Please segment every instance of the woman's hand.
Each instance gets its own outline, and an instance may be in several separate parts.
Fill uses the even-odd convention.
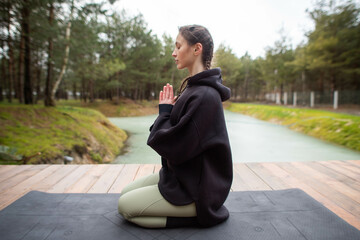
[[[159,104],[174,104],[174,99],[173,86],[168,84],[163,87],[163,91],[160,91],[159,98]]]

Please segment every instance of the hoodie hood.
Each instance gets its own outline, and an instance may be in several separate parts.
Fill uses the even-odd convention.
[[[189,78],[188,82],[188,86],[199,85],[204,85],[212,87],[218,91],[223,102],[229,99],[230,97],[230,93],[231,93],[230,89],[222,84],[221,69],[219,68],[213,68],[215,69],[206,70],[195,75]]]

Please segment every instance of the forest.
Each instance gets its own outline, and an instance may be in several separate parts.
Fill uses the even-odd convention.
[[[115,102],[124,97],[136,100],[151,100],[157,98],[158,91],[167,81],[175,86],[187,75],[186,71],[178,71],[171,55],[174,45],[174,36],[153,34],[142,15],[130,16],[125,12],[113,12],[105,8],[106,2],[90,3],[72,0],[3,0],[1,4],[0,37],[0,101],[15,102],[27,104],[42,103],[46,106],[55,106],[58,99],[74,98],[92,102],[98,99],[108,99]],[[247,53],[242,56],[235,55],[230,47],[222,44],[217,48],[213,60],[212,67],[221,67],[224,84],[232,89],[232,100],[241,102],[264,101],[268,93],[299,92],[313,91],[332,94],[335,90],[345,91],[353,104],[360,104],[360,9],[356,1],[348,1],[337,4],[333,1],[317,1],[312,10],[307,10],[308,17],[314,22],[314,29],[304,33],[307,40],[294,47],[284,32],[280,32],[278,41],[269,44],[264,57],[253,58]]]

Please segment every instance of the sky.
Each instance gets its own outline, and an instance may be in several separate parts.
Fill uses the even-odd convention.
[[[313,10],[314,0],[201,0],[117,0],[111,8],[116,11],[126,10],[128,16],[134,16],[141,13],[148,25],[148,29],[150,29],[160,38],[165,33],[175,39],[178,33],[178,27],[189,24],[197,24],[205,26],[210,32],[214,40],[215,50],[221,43],[226,46],[230,47],[239,58],[248,52],[252,58],[264,55],[266,46],[274,46],[274,42],[280,39],[281,28],[294,48],[303,41],[306,41],[305,32],[313,29],[314,25],[305,9]]]

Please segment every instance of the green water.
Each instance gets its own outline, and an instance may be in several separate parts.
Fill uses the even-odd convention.
[[[279,162],[302,161],[352,160],[360,160],[360,152],[353,151],[344,147],[329,143],[291,130],[286,127],[263,121],[241,114],[225,111],[225,115],[234,162]],[[151,116],[122,118],[108,118],[111,122],[128,132],[130,136],[128,140],[125,154],[117,157],[113,163],[160,163],[160,158],[146,143],[149,133],[149,128],[157,117],[155,114]]]
[[[149,128],[153,123],[158,115],[150,115],[152,116],[135,117],[113,118],[108,118],[111,122],[128,133],[129,137],[126,143],[125,153],[114,160],[114,163],[160,163],[160,158],[157,153],[153,150],[146,144],[149,133]]]

